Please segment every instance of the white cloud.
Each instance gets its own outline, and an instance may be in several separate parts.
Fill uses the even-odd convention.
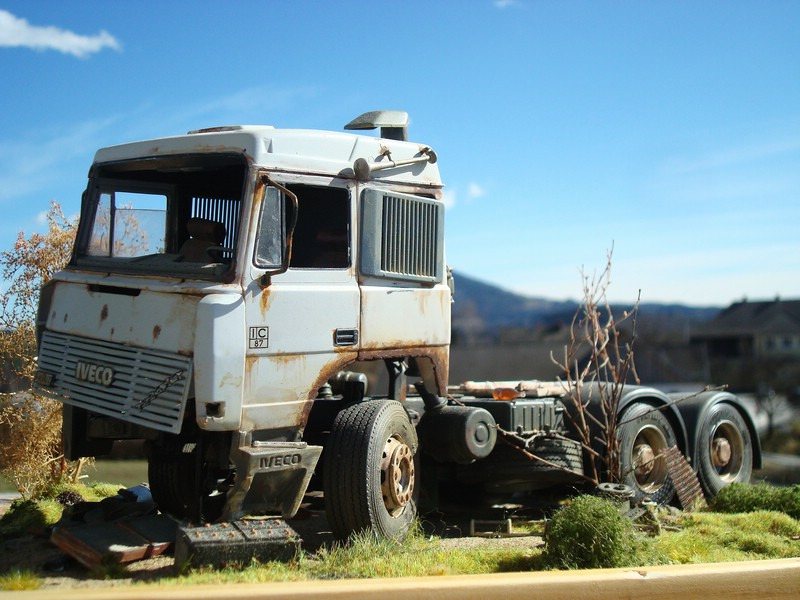
[[[519,5],[519,0],[494,0],[493,5],[499,9],[503,9],[514,6]]]
[[[470,199],[477,199],[482,197],[486,195],[486,190],[479,184],[475,182],[470,182],[468,186],[467,194]]]
[[[121,50],[121,45],[117,39],[104,30],[94,36],[86,36],[52,26],[39,26],[31,25],[27,20],[19,18],[7,11],[0,9],[0,47],[25,47],[40,51],[47,50],[54,50],[80,58],[84,58],[105,48]]]
[[[744,165],[760,161],[776,160],[797,153],[800,149],[800,138],[784,138],[786,139],[770,140],[748,144],[741,144],[736,146],[725,148],[699,156],[674,158],[664,165],[664,170],[667,175],[678,175],[730,168],[739,168]]]
[[[446,209],[452,209],[456,204],[456,194],[455,190],[444,190],[442,196],[442,201]]]

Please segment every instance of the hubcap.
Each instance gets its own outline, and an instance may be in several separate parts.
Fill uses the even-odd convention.
[[[726,438],[719,437],[714,439],[712,443],[712,462],[717,469],[724,468],[730,463],[732,453],[730,441]]]
[[[636,465],[635,472],[638,477],[645,477],[653,471],[655,460],[655,455],[651,446],[646,443],[638,444],[634,449],[634,464]]]
[[[387,510],[393,517],[400,514],[405,506],[411,501],[413,495],[415,478],[415,471],[413,453],[408,445],[396,437],[389,437],[385,443],[382,455],[381,468],[381,486],[384,503]]]
[[[667,468],[664,460],[659,457],[667,448],[667,441],[663,432],[658,427],[647,425],[640,429],[635,438],[632,450],[632,463],[636,480],[641,489],[648,493],[656,492],[662,486],[667,478]]]
[[[737,480],[743,465],[744,455],[744,441],[741,433],[736,425],[730,421],[724,420],[718,424],[711,435],[710,444],[710,456],[712,465],[723,481],[729,482]]]

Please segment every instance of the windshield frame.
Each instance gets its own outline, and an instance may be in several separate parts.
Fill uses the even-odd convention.
[[[234,280],[240,250],[245,238],[242,222],[248,212],[249,201],[247,195],[252,190],[253,178],[249,163],[243,155],[234,153],[204,154],[188,154],[164,157],[142,157],[93,165],[82,201],[81,218],[69,267],[109,273],[164,276],[180,279],[208,280],[228,283]],[[166,197],[165,229],[163,251],[134,257],[91,255],[89,245],[92,239],[101,198],[109,192],[162,195]],[[230,248],[225,248],[225,257],[202,262],[187,260],[180,253],[181,245],[190,238],[187,228],[188,221],[200,215],[194,214],[197,203],[208,202],[207,197],[215,197],[214,193],[202,194],[203,181],[215,184],[214,173],[221,170],[228,177],[223,200],[235,208],[227,214],[233,231],[229,237],[234,241]],[[197,174],[197,181],[192,179]]]

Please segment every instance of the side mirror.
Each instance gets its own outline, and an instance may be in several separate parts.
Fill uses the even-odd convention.
[[[288,270],[291,258],[292,241],[297,219],[299,202],[296,195],[285,187],[271,180],[268,176],[264,175],[261,179],[265,185],[261,206],[255,250],[254,265],[267,271],[262,278],[261,285],[268,285],[269,276],[279,274]]]

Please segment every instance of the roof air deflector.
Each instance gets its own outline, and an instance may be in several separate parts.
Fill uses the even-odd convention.
[[[346,130],[372,130],[380,127],[380,136],[385,139],[407,141],[408,114],[403,111],[393,111],[372,111],[364,113],[353,120],[343,127]]]

